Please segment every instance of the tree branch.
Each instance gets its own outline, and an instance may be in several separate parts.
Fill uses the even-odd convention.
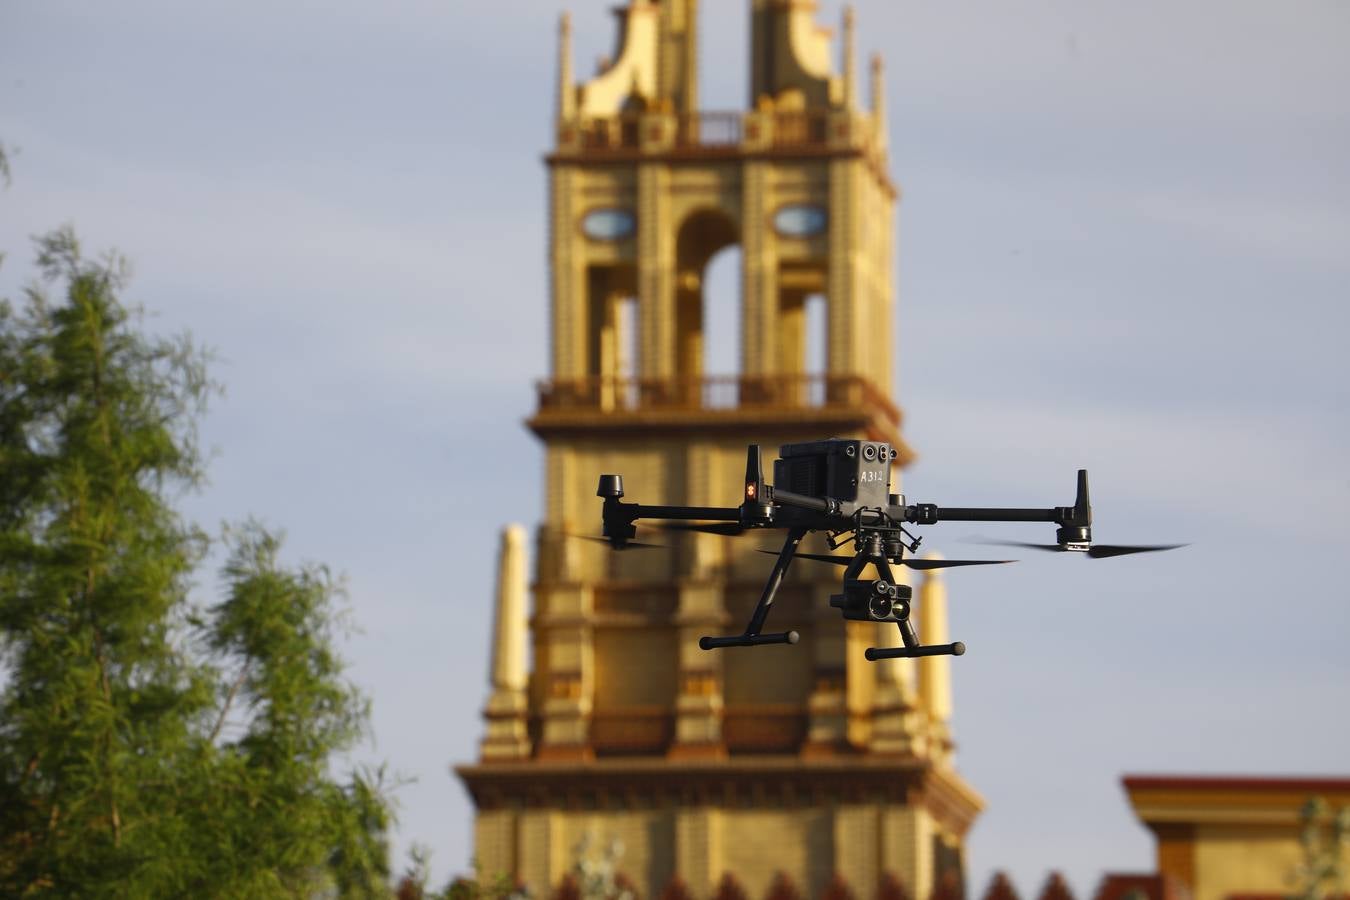
[[[208,743],[214,744],[223,726],[236,694],[241,687],[248,673],[248,668],[246,664],[241,669],[237,677],[232,683],[226,696],[225,701],[215,724],[208,736]]]

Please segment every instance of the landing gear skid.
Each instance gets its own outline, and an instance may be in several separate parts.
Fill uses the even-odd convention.
[[[807,532],[805,528],[791,528],[788,533],[750,620],[743,634],[717,637],[705,636],[699,640],[700,649],[706,650],[735,647],[799,643],[799,634],[795,631],[765,634],[761,631],[779,588],[800,542]],[[963,656],[966,649],[963,642],[935,645],[921,645],[909,617],[907,603],[902,617],[896,621],[904,646],[895,648],[868,648],[864,655],[869,661],[897,658],[913,658],[943,655]],[[869,562],[875,566],[882,583],[894,585],[894,579],[887,560],[882,551],[880,539],[876,539],[849,564],[844,579],[856,578]]]
[[[964,654],[966,649],[963,642],[955,642],[950,644],[892,648],[868,648],[865,652],[865,658],[870,661],[898,658],[914,658],[931,656],[948,655],[960,656]]]
[[[791,528],[788,533],[759,600],[744,633],[736,636],[714,637],[703,636],[698,645],[704,650],[728,647],[773,644],[797,644],[800,635],[795,631],[765,634],[760,633],[771,607],[778,589],[800,542],[807,532],[805,528]]]
[[[865,652],[865,658],[870,661],[898,658],[913,658],[944,655],[964,655],[966,647],[962,642],[937,645],[922,645],[909,618],[909,604],[905,604],[896,623],[904,646],[895,648],[868,648]],[[882,583],[889,585],[896,584],[888,560],[884,554],[881,538],[874,533],[844,572],[844,580],[856,579],[869,563],[874,565]]]

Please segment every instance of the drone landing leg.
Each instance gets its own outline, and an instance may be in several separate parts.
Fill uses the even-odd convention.
[[[870,661],[898,658],[913,658],[944,655],[963,655],[966,648],[962,642],[936,645],[921,645],[911,620],[907,617],[896,622],[904,646],[896,648],[868,648],[865,652],[865,658]],[[881,577],[886,581],[894,583],[890,569],[884,558],[874,558],[873,561]]]
[[[865,652],[865,658],[870,661],[898,658],[915,658],[931,656],[950,655],[961,656],[965,651],[965,645],[961,642],[955,642],[950,644],[932,645],[892,648],[868,648]]]
[[[806,529],[794,528],[789,530],[783,546],[745,631],[742,635],[719,637],[701,637],[699,644],[700,648],[706,650],[727,647],[786,643],[795,645],[800,637],[796,631],[765,634],[760,633],[776,594],[799,543],[806,533]]]
[[[920,643],[912,623],[907,617],[896,622],[905,649],[911,649],[919,647]],[[884,581],[892,584],[896,583],[891,570],[885,558],[881,556],[876,556],[871,558],[879,574]]]

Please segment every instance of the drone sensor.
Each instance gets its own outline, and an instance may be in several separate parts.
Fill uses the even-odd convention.
[[[849,579],[844,582],[843,593],[831,596],[830,606],[841,609],[844,618],[856,621],[893,622],[904,622],[909,618],[912,587],[905,585],[899,585],[883,580],[863,580]]]

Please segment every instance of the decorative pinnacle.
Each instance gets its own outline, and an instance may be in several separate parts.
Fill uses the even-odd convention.
[[[877,140],[880,146],[884,149],[886,145],[887,129],[884,90],[883,62],[879,53],[873,53],[870,60],[871,74],[871,111],[875,123]]]
[[[559,15],[558,36],[558,65],[556,111],[559,119],[565,119],[574,115],[574,93],[572,69],[571,32],[570,12],[564,11]]]
[[[851,109],[856,106],[856,91],[855,16],[854,7],[850,4],[844,7],[842,17],[843,44],[842,48],[843,60],[843,98],[845,107]]]

